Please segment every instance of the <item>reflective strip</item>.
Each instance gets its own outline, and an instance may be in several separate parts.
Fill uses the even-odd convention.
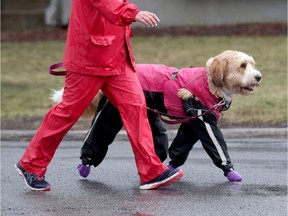
[[[214,134],[210,125],[210,124],[207,123],[203,121],[203,117],[202,116],[198,117],[204,122],[206,129],[214,145],[215,146],[218,153],[222,161],[222,165],[224,166],[227,165],[227,160],[219,143]],[[201,115],[202,114],[202,110],[198,110],[198,115]]]
[[[85,143],[89,136],[92,130],[92,129],[96,123],[96,122],[102,111],[108,102],[108,99],[103,106],[102,110],[100,110],[100,111],[97,115],[94,121],[87,134],[85,137],[84,141],[82,142]]]
[[[177,74],[178,74],[179,70],[175,70],[177,71],[172,72],[171,80],[174,80],[175,79]]]

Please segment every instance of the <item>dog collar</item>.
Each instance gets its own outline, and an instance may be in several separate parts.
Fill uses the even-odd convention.
[[[230,107],[232,103],[232,100],[228,101],[224,99],[219,99],[224,102],[225,102],[222,107],[220,111],[220,112],[225,111],[227,111]]]

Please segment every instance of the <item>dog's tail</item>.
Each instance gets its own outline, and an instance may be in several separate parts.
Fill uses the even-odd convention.
[[[60,103],[62,101],[62,97],[64,89],[65,88],[61,88],[63,89],[57,90],[52,89],[51,91],[52,91],[50,95],[50,99],[55,103]]]
[[[91,103],[89,105],[84,112],[81,117],[86,119],[89,118],[89,119],[93,118],[98,108],[99,102],[103,94],[101,90],[99,90],[99,91],[93,99]],[[55,103],[60,103],[62,101],[62,97],[64,90],[64,88],[57,90],[52,89],[52,91],[50,95],[50,99]]]

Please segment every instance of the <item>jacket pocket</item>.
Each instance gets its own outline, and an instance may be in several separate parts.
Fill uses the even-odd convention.
[[[111,63],[113,60],[115,53],[115,48],[113,42],[115,40],[115,36],[111,35],[112,36],[97,36],[91,35],[90,38],[90,42],[88,46],[87,55],[87,59],[89,63],[88,67],[110,67]]]
[[[91,35],[90,38],[92,43],[96,45],[103,46],[108,46],[112,45],[113,40],[114,42],[115,37],[114,35],[108,36],[99,36]]]

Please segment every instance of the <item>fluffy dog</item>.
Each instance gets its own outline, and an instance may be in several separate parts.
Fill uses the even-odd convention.
[[[184,164],[195,143],[200,140],[204,148],[216,166],[222,170],[229,181],[241,181],[242,177],[239,173],[235,171],[230,158],[225,140],[217,124],[222,112],[229,108],[234,95],[239,94],[245,96],[250,95],[260,83],[262,79],[262,75],[255,67],[255,63],[254,58],[242,52],[229,50],[207,60],[206,67],[183,68],[179,69],[159,64],[140,64],[136,66],[136,71],[142,86],[145,95],[148,108],[148,116],[152,131],[154,140],[155,151],[159,158],[163,161],[167,158],[167,151],[170,157],[169,168],[175,168]],[[120,115],[117,110],[108,101],[103,107],[96,121],[95,118],[87,136],[84,141],[81,154],[82,163],[78,167],[81,176],[87,177],[90,171],[90,165],[98,166],[104,158],[108,149],[108,145],[111,144],[116,135],[122,126]],[[166,131],[163,125],[159,120],[161,115],[166,115],[171,121],[171,123],[181,123],[176,136],[168,150],[168,141]],[[103,92],[99,92],[85,112],[83,116],[94,115]],[[52,99],[55,102],[61,102],[62,90],[53,92]]]

